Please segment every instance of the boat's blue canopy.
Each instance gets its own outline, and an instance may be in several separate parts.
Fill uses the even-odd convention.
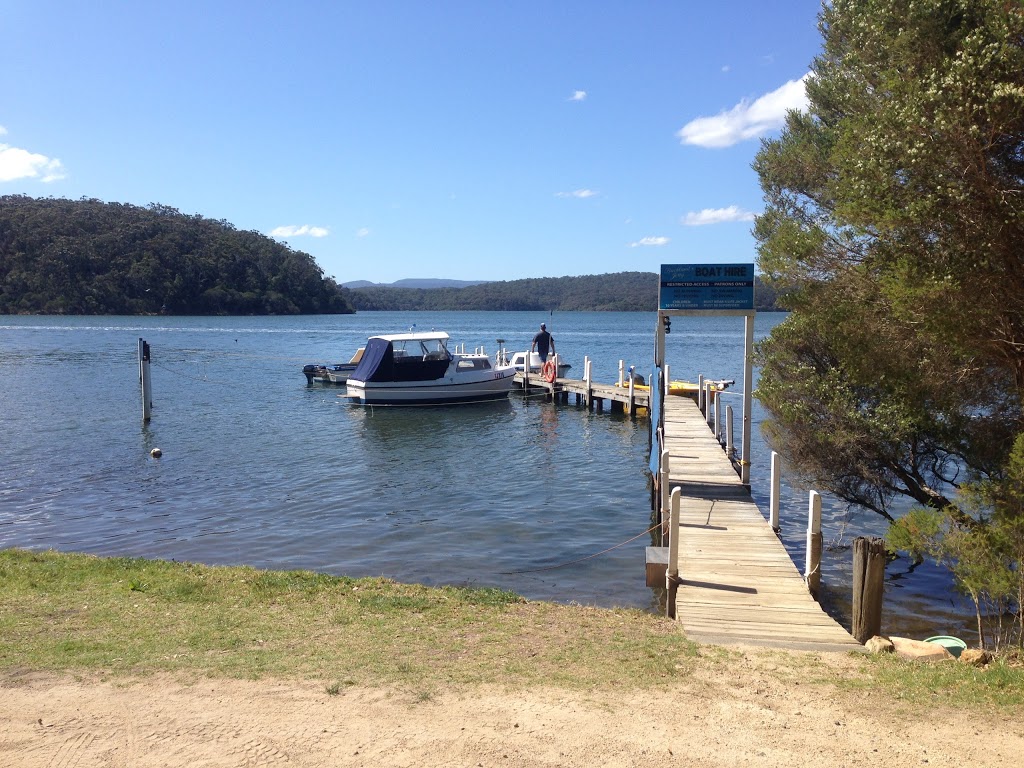
[[[447,370],[451,359],[449,354],[443,349],[426,355],[419,354],[409,355],[402,354],[396,357],[393,343],[389,339],[378,337],[371,337],[368,341],[361,360],[351,375],[351,379],[366,382],[392,382],[431,381],[442,378]]]
[[[392,343],[384,338],[374,337],[368,340],[361,359],[350,377],[360,381],[388,381],[393,380],[394,357]]]

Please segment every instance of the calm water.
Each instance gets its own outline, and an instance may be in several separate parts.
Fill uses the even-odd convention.
[[[493,352],[500,337],[510,349],[526,349],[540,321],[546,321],[561,354],[582,376],[584,354],[593,359],[595,380],[615,381],[620,358],[648,375],[654,347],[654,313],[364,313],[358,315],[279,318],[0,317],[0,545],[289,569],[302,568],[353,576],[382,575],[409,582],[498,586],[538,599],[657,610],[659,595],[644,585],[644,547],[649,544],[648,423],[514,395],[500,404],[402,409],[356,407],[339,397],[340,388],[306,385],[302,364],[345,362],[370,334],[432,328],[449,331],[454,341]],[[951,633],[970,638],[969,612],[942,573],[925,565],[913,571],[897,560],[887,572],[885,631],[920,636]],[[741,318],[675,318],[666,348],[674,378],[734,378],[737,415],[741,404],[743,324]],[[844,506],[826,499],[823,512],[825,598],[831,610],[848,625],[852,537],[882,534],[884,522],[867,512],[851,518]],[[802,568],[808,492],[784,484],[782,517],[783,539]],[[756,502],[767,511],[769,449],[759,440],[760,411],[755,400],[752,484]],[[143,427],[136,347],[141,336],[151,345],[154,412],[150,424]],[[782,318],[771,314],[757,317],[758,339]],[[161,447],[163,459],[149,458],[151,448]]]

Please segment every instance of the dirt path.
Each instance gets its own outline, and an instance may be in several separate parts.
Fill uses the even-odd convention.
[[[775,670],[778,656],[751,651],[735,664],[735,674],[726,679],[708,669],[662,691],[638,693],[598,691],[583,694],[554,689],[509,693],[492,688],[417,699],[407,693],[348,688],[330,696],[322,684],[309,682],[204,680],[190,685],[168,678],[105,682],[33,674],[0,676],[0,765],[15,768],[63,768],[177,766],[475,766],[823,766],[830,768],[861,766],[1020,766],[1024,748],[1023,723],[1009,716],[975,716],[949,710],[917,711],[870,696],[836,692],[831,686],[780,682]],[[837,656],[835,665],[850,663]]]

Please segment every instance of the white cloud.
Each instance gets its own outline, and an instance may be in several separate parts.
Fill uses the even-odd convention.
[[[327,236],[329,232],[328,228],[307,225],[297,226],[293,225],[277,227],[270,232],[270,236],[282,238],[302,236],[309,236],[318,238]]]
[[[662,246],[667,244],[670,242],[670,238],[662,236],[650,236],[642,238],[637,242],[630,243],[630,247],[649,246]]]
[[[579,189],[571,192],[560,192],[556,194],[557,197],[564,198],[570,198],[584,199],[592,197],[598,194],[596,191],[588,189]]]
[[[681,223],[686,226],[698,226],[731,222],[746,221],[751,221],[755,218],[755,214],[733,205],[725,208],[713,209],[704,209],[698,212],[689,212],[682,217]]]
[[[0,125],[0,136],[7,134],[7,130],[4,126]]]
[[[363,238],[369,236],[371,232],[369,228],[363,227],[357,230],[356,235],[359,238]]]
[[[587,92],[583,90],[575,90],[573,94],[569,99],[569,101],[581,101],[585,100],[587,96]]]
[[[712,117],[700,117],[686,124],[677,133],[681,143],[705,147],[718,148],[731,146],[741,141],[757,137],[783,126],[787,110],[806,110],[808,103],[805,88],[805,82],[809,73],[799,79],[790,81],[774,91],[764,95],[751,102],[745,99],[728,111],[724,111]]]
[[[33,153],[23,149],[0,143],[0,182],[31,178],[47,183],[60,180],[66,177],[66,172],[60,160],[51,158],[41,154]],[[0,135],[5,135],[8,131],[0,125]]]

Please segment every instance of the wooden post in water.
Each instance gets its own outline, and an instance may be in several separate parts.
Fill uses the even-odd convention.
[[[677,487],[672,490],[670,498],[669,543],[668,564],[666,572],[666,614],[669,619],[676,619],[676,596],[679,578],[678,563],[681,505],[681,489]]]
[[[150,373],[150,346],[141,338],[139,338],[139,346],[140,378],[142,385],[143,413],[143,423],[148,423],[151,417],[152,399],[152,391]]]
[[[811,490],[809,496],[809,515],[806,542],[805,582],[812,596],[817,600],[820,584],[822,544],[821,521],[821,501],[819,492]]]
[[[524,394],[528,394],[530,366],[531,358],[531,352],[528,350],[525,354],[524,362],[523,383]]]
[[[886,551],[883,539],[859,537],[854,540],[852,624],[852,634],[859,643],[866,643],[872,636],[880,635],[884,586],[884,574],[886,559]]]
[[[773,530],[778,534],[780,530],[779,515],[781,484],[781,456],[773,450],[771,454],[770,475],[771,479],[770,496],[770,524]]]

